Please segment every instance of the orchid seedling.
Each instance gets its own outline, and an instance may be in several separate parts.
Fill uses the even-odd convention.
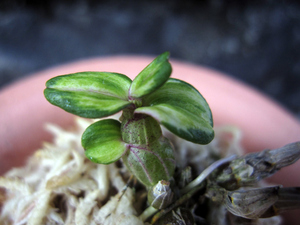
[[[50,103],[78,116],[88,118],[104,118],[88,126],[82,135],[81,142],[87,158],[96,163],[103,164],[110,164],[121,159],[127,168],[148,190],[148,201],[150,205],[139,217],[144,221],[156,213],[152,219],[153,224],[157,222],[159,218],[165,217],[164,222],[181,218],[194,218],[185,209],[179,208],[183,203],[190,199],[192,195],[201,189],[205,191],[205,196],[217,204],[223,204],[229,212],[239,217],[254,220],[261,217],[270,217],[279,212],[300,207],[300,194],[298,188],[282,188],[278,186],[271,188],[261,188],[245,191],[238,188],[253,185],[262,179],[272,175],[280,169],[296,162],[300,157],[300,142],[293,143],[278,149],[255,153],[240,157],[232,156],[218,160],[202,171],[198,177],[192,181],[188,179],[180,185],[174,183],[174,176],[176,164],[173,144],[163,134],[161,125],[177,136],[188,141],[198,144],[208,144],[213,140],[214,136],[212,113],[208,104],[201,94],[191,85],[181,80],[170,78],[172,70],[169,60],[169,53],[165,52],[157,57],[132,80],[125,75],[119,73],[103,72],[82,72],[54,77],[46,82],[45,97]],[[105,118],[121,111],[122,115],[119,120]],[[182,170],[186,177],[191,177],[190,171]],[[177,196],[173,199],[175,191]]]
[[[44,95],[49,102],[75,115],[87,118],[102,118],[123,111],[120,121],[112,119],[104,119],[94,123],[86,129],[82,136],[82,145],[85,150],[85,154],[92,162],[103,164],[110,164],[121,158],[128,169],[136,178],[150,190],[156,185],[168,185],[173,176],[176,165],[173,146],[167,138],[163,136],[160,124],[179,137],[198,144],[208,144],[214,138],[213,121],[211,111],[206,101],[194,87],[183,81],[170,77],[172,70],[169,60],[169,53],[165,52],[157,57],[132,80],[123,74],[106,72],[83,72],[59,76],[53,78],[47,81]]]

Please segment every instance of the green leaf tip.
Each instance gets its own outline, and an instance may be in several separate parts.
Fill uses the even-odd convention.
[[[142,97],[151,93],[156,90],[164,84],[169,78],[171,74],[172,70],[171,64],[170,64],[168,60],[169,58],[169,52],[165,52],[157,57],[146,67],[141,71],[133,81],[130,87],[129,92],[129,98],[133,99],[142,98]]]
[[[96,163],[103,164],[108,164],[112,163],[116,161],[126,152],[127,146],[122,140],[121,133],[120,129],[121,125],[119,121],[112,119],[107,119],[105,120],[101,120],[90,125],[84,132],[82,136],[81,142],[83,147],[86,151],[85,150],[85,155],[92,161]]]

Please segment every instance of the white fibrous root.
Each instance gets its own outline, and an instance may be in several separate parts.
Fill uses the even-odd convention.
[[[64,130],[54,125],[49,124],[45,127],[54,135],[53,143],[44,143],[43,148],[36,151],[28,160],[26,166],[12,169],[0,178],[0,224],[14,224],[18,225],[27,224],[34,225],[49,224],[70,224],[83,225],[88,224],[95,225],[100,224],[106,225],[123,224],[134,225],[145,224],[137,215],[147,208],[146,198],[147,190],[140,185],[136,187],[126,187],[130,174],[120,161],[109,165],[102,165],[93,163],[86,158],[80,142],[82,133],[93,121],[77,118],[77,128],[70,131]],[[240,144],[241,135],[239,130],[233,127],[223,127],[215,129],[216,137],[210,144],[203,146],[191,143],[181,139],[166,131],[163,132],[173,143],[175,147],[177,160],[179,167],[194,166],[199,174],[214,161],[232,154],[242,155]],[[220,216],[226,211],[222,210]]]

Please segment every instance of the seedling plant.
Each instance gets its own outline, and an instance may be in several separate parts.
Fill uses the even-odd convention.
[[[195,180],[185,179],[190,176],[190,170],[182,170],[180,180],[186,180],[183,184],[174,179],[176,164],[173,144],[162,134],[161,125],[179,137],[197,144],[208,144],[213,140],[214,136],[212,113],[205,99],[193,86],[181,80],[170,78],[172,68],[168,60],[170,54],[166,52],[157,57],[132,80],[125,75],[119,73],[103,72],[82,72],[54,77],[47,81],[44,95],[50,103],[78,116],[88,118],[104,118],[122,111],[121,119],[102,119],[90,125],[83,134],[81,141],[87,158],[96,163],[109,164],[121,159],[131,174],[147,188],[149,208],[140,216],[145,220],[153,214],[158,213],[152,218],[153,223],[164,217],[161,221],[182,221],[193,221],[193,216],[182,216],[188,212],[179,207],[200,189],[207,191],[205,195],[213,201],[226,205],[227,209],[235,215],[250,219],[262,217],[267,211],[269,216],[275,215],[270,210],[278,200],[279,192],[293,191],[296,196],[295,190],[286,190],[278,186],[267,189],[263,188],[257,189],[252,193],[238,190],[241,186],[258,181],[263,178],[268,177],[281,168],[291,164],[300,157],[299,142],[280,149],[275,153],[271,151],[259,156],[254,153],[247,156],[238,158],[234,156],[217,161],[201,173]],[[261,204],[260,200],[250,204],[244,197],[252,195],[272,196],[266,200],[267,204]],[[254,164],[254,162],[269,162],[269,168],[264,168],[258,163]],[[246,175],[245,171],[250,168],[254,168],[254,173]],[[277,157],[268,157],[272,154],[277,154]],[[210,175],[213,179],[207,179]]]

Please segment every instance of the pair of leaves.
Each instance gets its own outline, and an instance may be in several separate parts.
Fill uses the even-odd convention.
[[[171,66],[168,61],[169,53],[167,52],[159,56],[142,71],[140,73],[133,81],[125,75],[117,73],[101,72],[83,72],[59,76],[52,78],[46,82],[46,89],[43,91],[46,98],[50,103],[59,107],[70,113],[87,118],[100,118],[112,115],[118,112],[132,104],[130,100],[139,99],[155,90],[164,84],[168,79],[171,73]]]
[[[135,100],[142,101],[142,106],[136,108],[135,113],[139,113],[146,114],[153,117],[173,133],[189,141],[201,144],[208,144],[214,137],[212,117],[210,109],[202,95],[194,88],[190,85],[182,81],[175,79],[169,79],[172,69],[168,61],[169,53],[167,52],[162,54],[155,59],[144,69],[139,74],[133,81],[123,74],[103,72],[83,72],[55,77],[47,81],[44,93],[47,100],[51,103],[69,112],[82,117],[91,118],[102,118],[116,113],[127,107],[134,106]],[[91,125],[83,135],[82,140],[83,147],[87,150],[87,156],[91,152],[90,158],[94,159],[97,154],[99,155],[98,159],[93,161],[106,164],[118,160],[114,157],[104,158],[111,153],[105,153],[101,145],[107,142],[109,136],[101,135],[101,129],[111,135],[110,141],[116,140],[118,144],[110,145],[111,151],[116,151],[119,153],[111,154],[121,157],[126,148],[124,143],[120,139],[121,133],[120,129],[117,136],[112,134],[118,130],[115,121],[109,120],[105,122],[99,122]],[[117,148],[122,149],[120,152],[116,150]],[[114,131],[111,134],[108,130]]]

